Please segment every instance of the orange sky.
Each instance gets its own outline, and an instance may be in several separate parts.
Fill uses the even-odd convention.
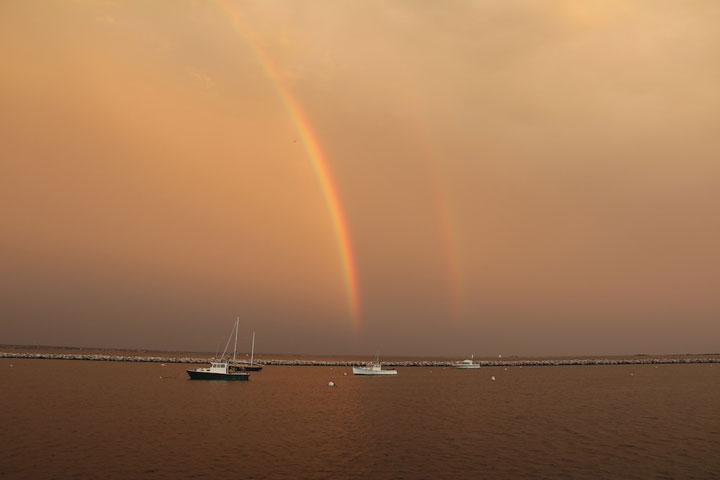
[[[658,353],[716,351],[720,330],[720,145],[720,5],[712,1],[489,1],[485,2],[385,1],[27,1],[0,4],[0,269],[0,343],[213,350],[239,314],[246,338],[254,328],[264,350],[279,352],[439,355]],[[350,250],[343,254],[323,182],[312,165],[320,158],[334,184]],[[348,258],[356,273],[359,316],[353,318],[346,265]],[[314,159],[305,134],[313,134],[321,156]]]

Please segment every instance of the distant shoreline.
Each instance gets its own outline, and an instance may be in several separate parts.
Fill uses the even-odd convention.
[[[643,365],[672,364],[705,364],[720,363],[720,357],[706,356],[698,356],[686,358],[668,358],[643,356],[639,358],[583,358],[549,359],[495,360],[475,360],[476,364],[487,367],[510,366],[578,366],[601,365]],[[190,364],[209,363],[209,358],[145,356],[61,353],[0,352],[0,358],[11,359],[36,359],[123,362],[148,363],[171,363]],[[321,360],[275,359],[264,358],[253,363],[264,365],[287,366],[358,366],[366,364],[366,361],[352,360]],[[383,365],[401,367],[447,367],[452,366],[457,362],[449,361],[415,360],[405,361],[383,361]],[[249,363],[243,360],[236,363]]]

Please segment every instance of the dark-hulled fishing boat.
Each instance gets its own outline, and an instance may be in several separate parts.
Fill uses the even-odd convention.
[[[217,362],[212,362],[210,368],[199,368],[192,370],[186,370],[191,380],[236,380],[245,381],[249,380],[250,374],[238,369],[236,369],[226,361],[221,361]]]
[[[250,374],[245,372],[244,368],[235,364],[231,365],[229,359],[225,360],[225,353],[232,337],[232,330],[220,360],[211,361],[211,367],[199,368],[191,370],[186,370],[191,380],[210,380],[245,381],[249,380]],[[235,341],[235,347],[233,357],[233,361],[235,361],[237,349],[237,338],[239,323],[239,317],[234,325]]]

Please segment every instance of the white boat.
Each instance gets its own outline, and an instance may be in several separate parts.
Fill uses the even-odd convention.
[[[481,365],[474,363],[474,355],[475,354],[471,355],[471,359],[466,359],[460,362],[456,362],[454,365],[455,368],[462,369],[474,369],[481,368]]]
[[[375,362],[369,362],[366,366],[362,367],[353,367],[353,375],[377,376],[380,375],[397,375],[397,370],[393,369],[389,369],[383,370],[382,365],[379,361],[379,353]]]
[[[232,337],[232,330],[220,360],[213,359],[210,367],[198,368],[191,370],[186,370],[191,380],[216,380],[245,381],[249,380],[250,374],[246,373],[241,366],[231,364],[229,358],[225,359],[225,353]],[[237,345],[237,338],[239,322],[239,317],[234,325],[235,341],[235,348],[233,356],[233,363],[236,359]]]

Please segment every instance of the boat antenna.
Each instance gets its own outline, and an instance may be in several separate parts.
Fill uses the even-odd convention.
[[[255,335],[255,331],[253,331],[252,344],[251,351],[251,355],[250,364],[252,367],[253,363],[254,355]]]
[[[233,358],[233,362],[235,362],[236,358],[237,345],[238,335],[239,320],[239,316],[238,316],[236,321],[235,330],[235,342]]]

